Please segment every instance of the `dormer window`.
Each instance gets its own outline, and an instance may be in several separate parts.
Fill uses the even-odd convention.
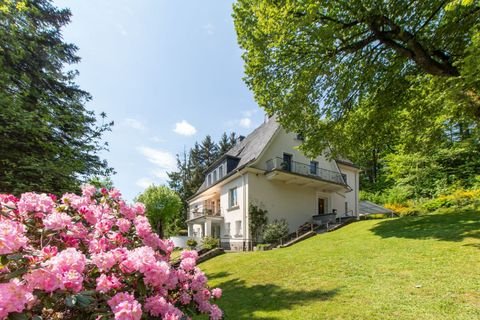
[[[212,183],[212,175],[210,174],[208,174],[207,181],[207,186],[210,186]]]
[[[219,178],[222,179],[223,177],[223,165],[220,165],[218,171],[219,169]]]
[[[217,180],[217,171],[215,171],[217,170],[213,171],[213,182],[216,182]]]

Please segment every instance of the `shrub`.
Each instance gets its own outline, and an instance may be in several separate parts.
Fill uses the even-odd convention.
[[[196,267],[197,251],[182,251],[179,266],[173,266],[169,263],[173,245],[172,241],[160,239],[153,231],[144,213],[143,204],[126,205],[117,190],[98,190],[90,185],[82,189],[82,196],[66,193],[60,200],[45,194],[25,193],[18,199],[11,195],[0,195],[0,232],[2,236],[0,246],[0,319],[10,318],[21,319],[128,319],[137,320],[150,317],[165,318],[185,318],[197,313],[208,313],[211,319],[221,319],[222,311],[210,301],[220,296],[219,290],[208,290],[206,276]]]
[[[203,249],[211,250],[212,249],[219,247],[220,243],[219,244],[219,239],[207,236],[202,239],[202,245]]]
[[[266,226],[264,230],[263,237],[264,241],[267,243],[272,243],[276,242],[281,238],[287,235],[288,233],[288,223],[283,219],[279,220],[275,220],[271,223],[267,225]]]
[[[196,240],[192,239],[188,239],[186,242],[187,246],[191,249],[195,249],[196,248],[198,244]]]
[[[255,242],[258,241],[259,237],[262,233],[266,224],[267,224],[268,220],[267,216],[268,212],[267,210],[260,207],[254,204],[250,204],[249,209],[249,227],[251,234],[252,238]]]
[[[441,195],[437,197],[427,201],[422,204],[424,208],[429,211],[434,211],[442,208],[459,207],[463,207],[471,205],[477,206],[479,204],[480,196],[480,189],[467,190],[463,189],[458,189],[451,192],[453,193]]]

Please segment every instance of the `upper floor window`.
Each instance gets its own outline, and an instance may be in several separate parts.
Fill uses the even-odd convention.
[[[304,139],[303,135],[301,134],[297,134],[296,137],[297,140],[299,140],[303,141]]]
[[[214,182],[217,181],[217,171],[215,171],[217,170],[213,171],[213,180]]]
[[[207,179],[207,186],[210,186],[212,183],[212,178],[211,174],[208,174]]]
[[[223,178],[223,165],[220,165],[218,170],[219,172],[219,177],[220,179]]]
[[[310,174],[315,175],[317,174],[318,164],[318,162],[316,161],[310,161]]]
[[[346,174],[342,174],[342,177],[345,184],[347,184],[347,175]]]
[[[238,205],[237,192],[237,187],[236,187],[229,190],[229,208],[230,208],[234,207]]]

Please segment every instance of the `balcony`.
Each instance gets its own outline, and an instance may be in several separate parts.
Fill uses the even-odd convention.
[[[318,187],[326,190],[337,191],[348,188],[343,176],[341,173],[317,167],[319,165],[308,164],[292,161],[285,161],[281,158],[277,157],[266,161],[267,179],[282,181],[287,184],[295,184],[307,187]]]
[[[189,221],[192,220],[204,221],[208,219],[213,220],[219,220],[223,219],[223,218],[221,214],[222,210],[220,206],[216,205],[194,205],[190,208],[189,213]]]

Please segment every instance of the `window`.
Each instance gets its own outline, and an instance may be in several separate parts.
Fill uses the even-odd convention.
[[[235,221],[235,235],[237,236],[241,236],[242,234],[241,229],[242,225],[242,221],[238,220],[239,221]]]
[[[216,182],[217,180],[217,173],[216,169],[213,173],[213,181]]]
[[[223,178],[223,165],[220,165],[218,171],[219,169],[219,177],[220,179]]]
[[[225,235],[230,235],[230,223],[225,223]]]
[[[315,175],[317,174],[318,164],[318,162],[316,161],[310,161],[310,174]]]
[[[348,202],[345,202],[345,214],[349,213],[348,212]]]
[[[229,190],[229,206],[230,208],[234,207],[238,205],[237,196],[237,187],[236,187]]]
[[[346,174],[342,174],[342,177],[345,184],[347,184],[347,175]]]
[[[212,183],[212,178],[211,174],[209,174],[207,180],[207,186],[210,186]]]
[[[302,134],[297,134],[296,139],[299,140],[303,141],[304,139],[304,138]]]

